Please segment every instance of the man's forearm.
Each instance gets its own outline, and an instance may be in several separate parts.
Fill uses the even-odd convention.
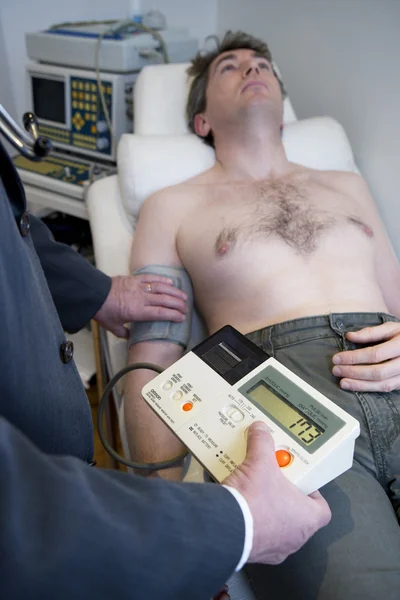
[[[157,373],[146,370],[138,370],[129,373],[126,378],[124,397],[124,413],[127,437],[132,461],[136,462],[149,463],[164,461],[179,455],[183,453],[185,448],[178,439],[143,400],[141,391],[145,384],[155,377]],[[150,341],[152,342],[141,342],[132,346],[129,352],[129,364],[141,362],[149,362],[167,368],[182,356],[183,350],[179,345],[168,342]],[[168,479],[181,479],[184,465],[152,473]],[[149,471],[141,474],[149,475]]]

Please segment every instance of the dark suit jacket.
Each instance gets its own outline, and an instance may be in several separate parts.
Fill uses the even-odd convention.
[[[75,307],[90,294],[80,274],[80,258],[54,244],[41,224],[31,219],[30,231],[21,183],[5,152],[0,145],[0,413],[0,598],[8,599],[69,600],[73,599],[207,600],[227,579],[240,559],[244,540],[244,523],[242,513],[235,499],[221,486],[210,484],[176,484],[91,468],[85,463],[92,458],[92,430],[90,408],[73,361],[65,363],[65,336],[42,270],[42,264],[50,280],[53,296],[71,329],[83,323],[91,311],[79,308],[79,316],[69,315],[69,305]],[[64,280],[64,257],[68,263],[73,283]],[[40,257],[40,262],[32,240],[32,231]]]

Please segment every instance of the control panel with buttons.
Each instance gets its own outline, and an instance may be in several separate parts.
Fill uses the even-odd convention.
[[[355,440],[360,431],[359,422],[319,392],[231,327],[227,325],[196,347],[146,385],[142,391],[143,398],[185,445],[216,481],[222,482],[245,459],[248,429],[254,421],[264,421],[274,438],[276,460],[284,475],[306,494],[315,491],[351,467],[353,460]]]
[[[107,174],[112,168],[108,165],[95,164],[85,160],[77,159],[68,155],[64,156],[55,152],[45,159],[39,162],[34,162],[19,154],[15,156],[13,160],[16,167],[21,170],[65,183],[83,188],[96,179]]]
[[[106,122],[100,98],[97,81],[93,79],[80,77],[70,77],[71,111],[71,142],[74,147],[100,152],[106,155],[111,154],[111,135]],[[105,103],[108,110],[108,115],[112,115],[113,88],[111,81],[101,81],[102,90]]]

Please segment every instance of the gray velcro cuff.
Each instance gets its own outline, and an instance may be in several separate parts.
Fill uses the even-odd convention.
[[[148,265],[135,271],[132,275],[145,274],[160,275],[170,278],[175,286],[186,293],[188,297],[187,300],[188,311],[185,321],[181,322],[163,321],[157,321],[131,322],[129,345],[144,341],[169,341],[181,345],[185,350],[190,340],[193,306],[193,291],[190,278],[186,270],[182,267],[173,267],[162,265]]]

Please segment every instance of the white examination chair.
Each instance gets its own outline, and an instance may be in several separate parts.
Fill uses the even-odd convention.
[[[214,151],[194,135],[189,133],[185,119],[185,107],[188,88],[186,70],[187,64],[148,66],[140,73],[135,88],[135,134],[126,134],[122,136],[118,149],[118,174],[95,182],[88,190],[87,201],[97,267],[111,276],[129,273],[130,250],[139,209],[145,198],[163,187],[181,182],[211,167],[215,162]],[[343,128],[332,118],[324,117],[302,120],[297,120],[290,101],[287,97],[284,103],[284,120],[283,141],[289,159],[309,167],[319,169],[357,171],[350,145]],[[101,343],[110,376],[126,365],[127,341],[118,339],[110,333],[102,332]],[[250,600],[254,598],[247,582],[239,575],[234,576],[230,583],[230,593],[233,600]],[[126,449],[123,422],[123,409],[121,399],[123,380],[115,399],[123,445]],[[195,317],[193,344],[202,332],[199,319]]]

